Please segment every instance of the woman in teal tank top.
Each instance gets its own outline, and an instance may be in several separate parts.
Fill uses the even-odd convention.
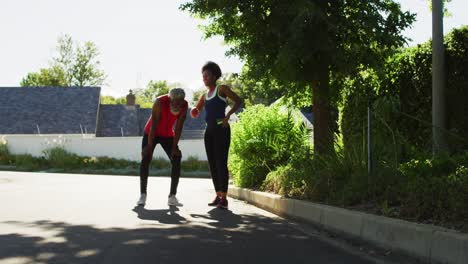
[[[227,165],[230,142],[230,127],[228,122],[230,117],[241,105],[241,100],[237,94],[231,90],[230,86],[222,85],[217,85],[217,81],[221,76],[221,69],[215,62],[207,62],[202,68],[203,81],[208,90],[206,94],[200,97],[196,107],[192,109],[190,113],[193,118],[197,118],[204,106],[206,110],[206,116],[205,120],[207,124],[204,137],[205,147],[211,174],[216,194],[215,199],[207,205],[228,209],[227,195],[229,175]],[[233,101],[234,105],[227,114],[225,112],[228,98]]]

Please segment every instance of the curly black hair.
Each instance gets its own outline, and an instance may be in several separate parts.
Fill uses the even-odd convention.
[[[210,61],[208,61],[202,68],[202,73],[206,70],[210,71],[215,77],[217,81],[220,77],[221,77],[222,73],[220,68],[219,65],[214,62]]]

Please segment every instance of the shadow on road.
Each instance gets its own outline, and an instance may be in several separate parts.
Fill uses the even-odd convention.
[[[152,220],[157,221],[163,224],[179,224],[186,223],[186,219],[178,214],[179,213],[176,212],[180,210],[176,207],[174,206],[169,206],[169,209],[148,210],[142,206],[136,206],[131,210],[137,213],[138,218],[142,219],[143,220]]]
[[[0,223],[14,228],[17,232],[0,234],[0,263],[110,263],[114,264],[129,263],[217,263],[269,263],[369,263],[293,229],[277,220],[258,215],[237,215],[231,212],[214,209],[206,215],[193,215],[201,220],[181,225],[156,225],[152,227],[136,228],[101,228],[91,225],[76,225],[63,222],[46,221],[24,222],[12,221]],[[170,223],[180,223],[184,221],[175,209],[159,210],[147,210],[143,208],[133,208],[140,218]],[[226,229],[226,227],[240,227]]]
[[[229,210],[223,209],[213,208],[213,209],[209,211],[207,215],[197,214],[191,214],[191,217],[195,218],[199,218],[211,220],[215,220],[208,223],[211,226],[218,228],[236,228],[240,226],[243,222],[243,220],[241,216],[236,214]]]

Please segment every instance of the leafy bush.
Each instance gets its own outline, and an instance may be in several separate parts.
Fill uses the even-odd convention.
[[[24,154],[20,155],[15,155],[14,158],[14,165],[18,168],[22,170],[36,171],[47,167],[47,161],[43,158],[36,158],[29,154]]]
[[[125,169],[134,169],[139,168],[139,163],[122,159],[117,159],[104,156],[100,157],[82,157],[82,162],[85,167],[95,169],[112,169],[116,168]]]
[[[159,158],[153,158],[150,165],[152,167],[150,168],[161,169],[166,169],[171,167],[170,161],[165,159],[161,157],[157,157]]]
[[[455,219],[468,219],[468,151],[463,154],[453,157],[445,156],[429,159],[415,159],[405,163],[400,166],[400,171],[404,177],[404,182],[402,182],[402,211],[403,215],[413,217],[419,220],[428,219],[432,219],[438,221],[443,221]]]
[[[295,168],[290,164],[286,165],[280,166],[275,169],[276,170],[270,172],[267,176],[261,187],[262,190],[277,193],[282,195],[286,197],[299,198],[305,198],[306,191],[307,185],[307,175],[304,170],[302,170],[299,168]]]
[[[63,148],[61,147],[52,147],[54,148],[47,149],[43,151],[44,156],[47,161],[49,162],[49,166],[53,167],[54,168],[65,168],[72,169],[79,168],[82,164],[81,158],[78,155],[70,153]]]
[[[195,156],[189,156],[187,159],[187,160],[182,161],[181,165],[181,169],[185,171],[192,171],[205,170],[205,171],[209,170],[207,161],[201,161]]]
[[[104,174],[131,175],[139,175],[140,162],[131,161],[122,159],[118,159],[107,157],[82,157],[68,152],[64,149],[60,147],[51,148],[43,151],[44,157],[34,157],[28,154],[22,155],[10,155],[7,148],[0,144],[0,165],[10,165],[2,169],[33,171],[45,170],[51,172],[85,173],[86,174]],[[194,157],[190,157],[181,163],[182,175],[185,177],[209,177],[208,170],[208,165],[207,161],[201,161]],[[171,163],[165,159],[160,157],[152,160],[150,171],[150,175],[161,176],[170,174]],[[6,163],[1,163],[4,159]],[[9,158],[7,160],[7,153]]]
[[[374,124],[372,130],[376,146],[373,151],[381,151],[382,157],[375,157],[389,161],[396,156],[399,162],[405,162],[421,152],[430,152],[432,145],[431,111],[432,107],[432,82],[431,67],[432,55],[431,42],[427,43],[403,50],[392,56],[388,59],[383,70],[377,72],[370,69],[364,69],[359,73],[343,82],[343,115],[341,125],[343,136],[344,147],[359,145],[366,147],[363,140],[367,127],[367,113],[366,109],[368,100],[372,102]],[[447,107],[447,131],[445,131],[452,153],[459,153],[468,148],[468,103],[468,87],[468,25],[450,32],[445,38],[446,46],[447,76]],[[388,145],[386,139],[391,139],[395,141]]]
[[[12,157],[12,156],[9,151],[7,144],[8,143],[4,140],[0,140],[0,165],[8,165],[12,163],[13,162]]]
[[[310,133],[298,116],[291,111],[281,110],[281,106],[273,106],[267,107],[260,104],[250,107],[240,114],[240,121],[233,125],[229,162],[229,167],[233,175],[235,184],[244,187],[256,187],[260,186],[268,173],[275,170],[278,167],[286,164],[297,155],[308,155],[310,149]]]

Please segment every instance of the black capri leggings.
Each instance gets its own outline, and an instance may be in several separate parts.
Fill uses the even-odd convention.
[[[228,180],[229,178],[227,162],[228,162],[228,156],[230,144],[230,140],[231,134],[230,127],[224,127],[220,125],[214,124],[208,124],[205,133],[204,138],[205,148],[209,164],[211,174],[214,186],[216,192],[227,192],[228,188]]]

